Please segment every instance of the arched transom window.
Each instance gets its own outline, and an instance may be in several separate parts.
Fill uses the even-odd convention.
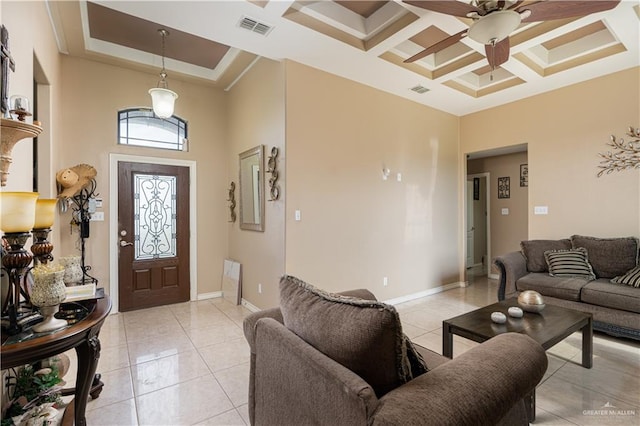
[[[174,115],[169,118],[163,119],[156,116],[151,108],[137,108],[118,111],[118,143],[124,145],[131,145],[145,147],[175,150],[178,151],[186,151],[188,146],[187,131],[187,122]]]

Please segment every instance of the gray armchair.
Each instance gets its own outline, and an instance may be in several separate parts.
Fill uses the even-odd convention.
[[[370,385],[355,373],[316,349],[285,327],[281,310],[277,308],[251,314],[244,322],[244,332],[251,349],[249,400],[249,414],[252,425],[495,425],[528,425],[528,412],[531,408],[531,395],[547,368],[547,357],[541,346],[527,336],[511,333],[498,336],[451,360],[424,348],[414,345],[429,367],[429,371],[378,397]],[[368,297],[374,297],[367,290],[348,293]]]

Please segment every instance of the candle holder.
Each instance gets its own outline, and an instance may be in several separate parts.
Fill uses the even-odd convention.
[[[34,266],[40,264],[46,264],[51,261],[53,261],[52,250],[53,252],[53,244],[48,240],[48,236],[51,231],[50,227],[43,229],[34,229],[32,230],[34,242],[30,249],[33,255],[34,261]]]
[[[2,258],[2,268],[7,272],[9,279],[8,295],[2,310],[3,317],[7,316],[8,322],[5,327],[9,335],[19,334],[22,330],[21,320],[32,312],[25,312],[21,310],[21,299],[23,295],[28,304],[30,300],[28,289],[21,285],[24,272],[30,264],[33,258],[32,254],[23,248],[27,240],[31,235],[29,232],[17,232],[15,233],[5,233],[4,237],[9,246],[9,250]]]
[[[40,265],[33,268],[34,282],[31,297],[32,304],[37,307],[43,317],[43,321],[33,326],[32,330],[38,333],[52,331],[64,327],[68,325],[66,320],[55,318],[54,315],[58,312],[60,303],[64,301],[66,297],[66,288],[63,281],[64,269],[60,264],[52,267],[44,265]]]

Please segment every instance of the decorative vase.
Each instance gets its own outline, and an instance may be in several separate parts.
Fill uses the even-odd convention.
[[[542,311],[545,307],[544,299],[542,297],[538,292],[531,290],[526,290],[519,295],[517,301],[519,306],[525,311],[534,313],[538,313]]]
[[[68,256],[60,258],[60,262],[64,267],[64,277],[63,281],[66,286],[74,286],[80,284],[83,278],[83,271],[81,265],[81,260],[80,256]]]
[[[58,311],[59,305],[66,297],[66,288],[63,279],[65,270],[61,269],[57,270],[47,270],[50,268],[45,267],[41,268],[34,268],[34,283],[31,292],[30,300],[33,305],[38,307],[45,320],[37,324],[32,328],[36,332],[45,332],[55,330],[63,327],[67,325],[67,321],[55,318],[54,315]]]

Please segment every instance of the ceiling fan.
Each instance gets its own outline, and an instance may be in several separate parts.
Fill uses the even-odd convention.
[[[464,17],[473,19],[473,24],[467,29],[443,39],[404,61],[406,63],[413,62],[451,46],[466,37],[485,45],[485,53],[492,70],[509,59],[510,44],[509,35],[523,22],[530,22],[551,20],[585,16],[594,13],[613,9],[621,0],[597,1],[537,0],[530,1],[518,0],[472,0],[468,3],[456,0],[442,1],[425,1],[403,0],[403,2],[415,6],[432,11],[458,17]]]

